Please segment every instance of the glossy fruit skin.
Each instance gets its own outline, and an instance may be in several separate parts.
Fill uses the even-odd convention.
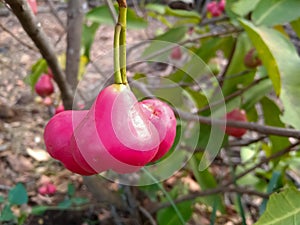
[[[220,0],[219,5],[218,3],[218,8],[223,12],[225,9],[226,4],[226,0]]]
[[[224,11],[226,2],[225,0],[221,0],[220,2],[213,1],[207,4],[207,11],[211,13],[210,14],[214,17],[217,17],[221,15]]]
[[[73,127],[76,127],[79,123],[86,115],[88,111],[74,111],[68,110],[55,115],[48,123],[45,128],[44,133],[44,139],[47,151],[53,158],[58,160],[62,162],[66,168],[75,173],[83,175],[89,175],[96,174],[96,172],[92,170],[88,171],[82,168],[80,164],[75,161],[72,154],[73,149],[70,146],[70,140],[73,133]]]
[[[169,151],[173,144],[175,139],[176,133],[176,119],[173,111],[170,106],[163,102],[157,99],[146,99],[139,103],[144,113],[147,117],[152,123],[155,127],[159,133],[160,141],[159,149],[155,156],[150,162],[154,162],[161,158]]]
[[[51,95],[54,91],[54,87],[51,76],[50,76],[47,74],[42,74],[39,79],[35,85],[35,90],[38,95],[42,97],[45,97]]]
[[[173,48],[170,55],[171,59],[176,60],[180,60],[182,58],[182,54],[181,49],[179,46],[177,46]]]
[[[157,153],[160,142],[158,133],[155,127],[146,117],[142,111],[135,97],[127,85],[119,84],[114,84],[107,87],[101,91],[87,115],[75,130],[72,138],[71,145],[78,146],[74,151],[74,158],[80,164],[80,154],[84,159],[92,168],[98,172],[111,169],[119,173],[129,173],[137,170],[152,160]]]
[[[246,112],[243,110],[239,109],[235,109],[230,112],[226,114],[226,120],[236,121],[247,122]],[[247,130],[242,128],[238,128],[226,126],[225,131],[225,133],[231,136],[233,136],[239,138],[243,136],[247,131]]]
[[[260,59],[259,59],[255,48],[251,48],[253,49],[250,49],[247,53],[244,58],[244,63],[246,67],[251,68],[256,68],[258,66],[262,65],[262,63]]]

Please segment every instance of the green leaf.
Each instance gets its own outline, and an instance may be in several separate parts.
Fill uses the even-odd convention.
[[[300,36],[300,17],[299,19],[292,21],[290,24],[297,35],[299,38]]]
[[[0,203],[3,203],[5,200],[4,196],[0,196]]]
[[[47,206],[43,206],[41,205],[39,206],[40,205],[32,207],[31,212],[31,214],[36,215],[40,215],[44,214],[47,209],[49,209],[49,207]]]
[[[61,209],[67,209],[71,207],[72,205],[72,201],[70,199],[66,199],[64,200],[58,204],[58,208]]]
[[[258,27],[248,21],[244,20],[240,20],[243,26],[247,32],[258,53],[259,57],[262,61],[268,72],[269,77],[272,81],[274,89],[277,95],[281,94],[280,93],[281,87],[281,76],[285,76],[291,72],[289,68],[290,60],[294,58],[298,58],[297,53],[292,43],[283,35],[279,32],[273,29],[265,27]]]
[[[80,197],[75,197],[71,199],[73,204],[78,206],[81,205],[85,204],[89,202],[89,199]]]
[[[148,3],[145,7],[146,10],[155,12],[161,14],[165,14],[167,6],[166,5],[151,3],[149,5]]]
[[[300,130],[300,106],[299,102],[300,90],[300,69],[299,71],[300,65],[300,60],[297,56],[297,58],[289,58],[289,61],[287,67],[288,67],[287,71],[290,73],[286,73],[283,77],[283,86],[280,97],[284,107],[284,113],[282,117],[281,118],[282,121],[299,130]]]
[[[252,13],[252,19],[256,25],[261,25],[272,26],[280,24],[283,24],[294,20],[300,17],[300,1],[298,0],[271,0],[265,1],[265,0],[259,2],[256,7]]]
[[[32,65],[31,74],[25,78],[25,82],[29,84],[33,91],[36,83],[43,72],[46,71],[47,67],[47,64],[45,59],[39,59],[33,66]]]
[[[177,214],[175,213],[173,208],[171,207],[167,207],[169,208],[162,209],[158,211],[157,216],[157,220],[159,225],[182,225],[182,224],[178,218]],[[193,212],[192,207],[192,201],[185,201],[176,205],[182,216],[185,222],[187,222],[191,217]]]
[[[75,190],[76,192],[75,186],[71,183],[69,183],[68,186],[68,192],[67,192],[70,197],[73,197],[75,194]]]
[[[198,12],[194,11],[183,10],[173,9],[172,9],[168,7],[166,9],[166,15],[174,16],[179,17],[186,18],[190,18],[197,19],[198,23],[199,21],[200,23],[201,17]]]
[[[82,38],[82,43],[84,51],[84,55],[89,59],[90,59],[90,50],[92,45],[94,41],[94,39],[96,32],[98,29],[100,25],[100,23],[95,22],[90,25],[85,24],[83,25]]]
[[[185,26],[180,26],[182,27],[178,27],[172,28],[165,32],[165,33],[154,38],[154,42],[153,40],[150,45],[147,47],[143,53],[143,57],[146,57],[160,51],[165,48],[169,46],[167,45],[172,45],[172,43],[176,43],[180,41],[184,38],[187,31],[187,27]],[[163,56],[165,57],[169,55],[171,50],[170,50],[168,51],[167,51],[163,54],[161,54],[160,53],[160,57],[162,57],[161,55],[165,55]]]
[[[239,0],[231,5],[231,10],[236,14],[243,17],[244,16],[245,16],[251,12],[261,0]]]
[[[12,221],[16,219],[16,217],[13,213],[11,209],[9,204],[8,204],[6,205],[5,205],[1,212],[0,219],[0,221]]]
[[[271,195],[265,212],[263,214],[255,224],[256,225],[298,225],[298,221],[300,221],[300,192],[295,188],[290,187],[285,189],[280,193],[275,193]]]
[[[198,169],[200,161],[197,157],[198,156],[193,156],[191,160],[190,159],[190,164],[193,171],[193,173],[202,190],[206,190],[211,189],[217,187],[217,183],[214,177],[209,171],[208,169],[201,171]],[[224,205],[223,202],[221,195],[213,195],[205,197],[200,197],[200,201],[212,207],[216,207],[220,212],[224,213],[225,211]]]
[[[266,80],[261,81],[252,87],[243,94],[243,104],[242,108],[246,110],[247,111],[251,108],[255,106],[255,104],[261,100],[264,96],[268,94],[273,90],[271,81],[268,79],[264,79]]]
[[[108,6],[104,5],[105,6],[101,6],[94,8],[87,13],[86,16],[87,19],[93,22],[99,23],[101,24],[114,25],[114,22],[110,12]],[[134,10],[133,10],[129,8],[127,10],[127,28],[130,29],[142,29],[146,28],[148,24],[147,23],[143,18],[139,17],[135,14]],[[116,9],[117,11],[117,6]]]
[[[264,118],[265,124],[268,125],[278,127],[285,127],[283,123],[281,122],[280,118],[281,112],[279,108],[275,102],[270,99],[266,97],[265,97],[260,101],[262,107]],[[281,137],[270,135],[269,137],[272,144],[271,152],[270,153],[271,155],[287,147],[290,143],[288,139],[288,137]]]
[[[28,202],[28,197],[27,192],[24,185],[20,183],[17,183],[15,187],[10,190],[8,194],[8,201],[12,204],[19,205],[24,204]]]

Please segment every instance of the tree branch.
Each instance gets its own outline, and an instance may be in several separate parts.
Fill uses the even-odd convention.
[[[175,113],[183,120],[194,121],[201,122],[199,123],[210,125],[214,124],[215,125],[220,125],[220,127],[222,127],[226,124],[227,126],[239,128],[246,128],[244,129],[255,131],[262,134],[289,137],[293,137],[299,139],[300,139],[300,131],[298,130],[293,129],[276,127],[272,126],[262,125],[256,123],[248,122],[232,121],[228,120],[226,121],[222,119],[218,119],[202,116],[196,115],[189,112],[185,112],[179,109],[174,108]],[[147,88],[145,84],[136,81],[131,83],[131,85],[137,88],[144,94],[148,97],[154,97],[154,96]]]
[[[25,31],[35,44],[53,72],[54,78],[60,90],[63,102],[66,109],[71,109],[73,102],[73,95],[72,91],[68,85],[65,78],[64,74],[60,66],[58,61],[53,47],[47,36],[33,14],[26,0],[6,0],[6,3],[9,5],[13,12],[17,17],[22,26]]]
[[[68,2],[68,17],[67,32],[67,36],[66,67],[66,77],[68,82],[71,86],[74,91],[77,87],[78,81],[78,77],[80,57],[81,39],[82,34],[83,12],[82,4],[83,4],[81,0],[73,0]]]

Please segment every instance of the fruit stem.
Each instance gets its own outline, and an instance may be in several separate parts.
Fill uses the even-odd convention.
[[[119,22],[121,25],[120,44],[120,59],[121,73],[123,84],[127,84],[128,83],[126,73],[126,20],[127,8],[123,7],[120,7],[119,10]]]
[[[126,0],[118,0],[119,8],[119,14],[117,23],[115,27],[114,40],[114,75],[115,83],[118,84],[126,84],[128,83],[126,73],[126,33],[127,7]]]
[[[121,27],[119,23],[117,23],[115,27],[114,38],[114,79],[116,84],[122,84],[122,78],[120,68],[120,54],[119,50],[120,40]]]

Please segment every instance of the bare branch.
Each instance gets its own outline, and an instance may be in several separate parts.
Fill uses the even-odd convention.
[[[74,91],[78,83],[78,77],[80,57],[81,39],[82,33],[83,13],[82,0],[73,0],[68,2],[68,14],[67,37],[67,49],[66,56],[67,54],[66,67],[66,77],[68,82],[71,86]]]
[[[6,0],[6,3],[9,5],[13,12],[17,17],[23,28],[35,44],[53,72],[54,78],[60,90],[63,102],[66,109],[71,109],[73,102],[73,95],[72,91],[68,85],[65,78],[64,74],[60,66],[58,61],[53,47],[50,41],[40,25],[37,21],[30,8],[26,0]]]

